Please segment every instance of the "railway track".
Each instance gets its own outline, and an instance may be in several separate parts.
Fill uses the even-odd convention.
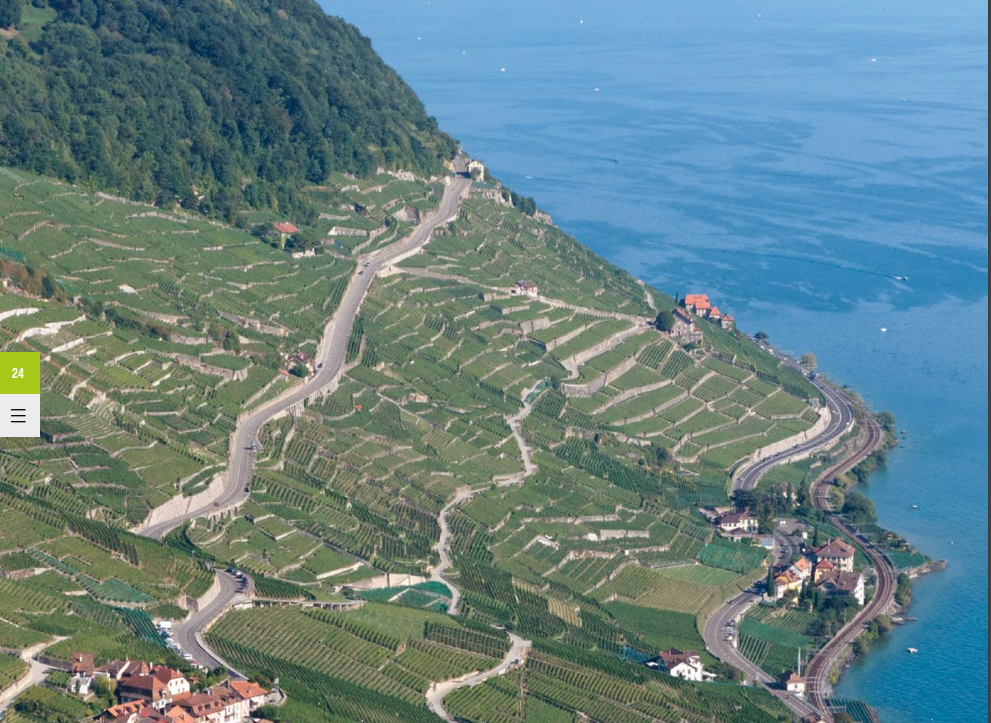
[[[874,596],[861,611],[818,651],[809,664],[806,673],[806,693],[809,703],[824,714],[827,720],[832,720],[826,702],[831,691],[829,676],[835,662],[848,645],[878,616],[884,613],[892,603],[897,583],[897,572],[889,559],[872,544],[861,537],[857,531],[839,516],[830,510],[828,496],[828,481],[856,466],[872,453],[883,440],[883,432],[872,416],[865,412],[863,416],[868,435],[864,443],[855,454],[825,471],[813,484],[813,505],[825,514],[830,523],[847,535],[869,560],[875,571],[877,579]]]

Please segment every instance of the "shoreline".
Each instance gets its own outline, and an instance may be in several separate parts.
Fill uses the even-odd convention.
[[[823,513],[828,521],[849,537],[860,552],[868,558],[875,575],[875,596],[817,652],[809,664],[807,678],[807,699],[831,721],[832,716],[826,703],[844,674],[854,662],[870,653],[870,648],[859,655],[854,649],[854,643],[866,633],[870,624],[885,615],[896,616],[903,615],[911,606],[911,598],[903,605],[896,602],[891,586],[905,573],[911,581],[926,573],[947,569],[946,560],[930,560],[907,571],[899,570],[887,555],[861,536],[832,510],[828,492],[831,481],[853,469],[878,449],[888,450],[897,447],[897,437],[889,438],[878,423],[874,414],[857,394],[848,389],[839,387],[827,379],[824,383],[829,384],[857,414],[859,419],[867,427],[868,437],[864,445],[820,474],[813,482],[810,489],[814,507]],[[869,701],[863,701],[876,719],[877,715]]]
[[[888,451],[898,446],[898,438],[880,425],[875,414],[857,393],[820,375],[821,384],[815,384],[818,388],[826,387],[841,399],[853,415],[853,423],[862,425],[868,434],[864,440],[859,433],[850,440],[854,446],[840,459],[818,474],[809,486],[813,507],[821,512],[829,522],[846,535],[868,560],[875,575],[875,594],[853,618],[839,629],[813,656],[807,667],[805,697],[799,699],[821,712],[823,720],[833,721],[833,714],[826,704],[843,675],[855,661],[869,654],[871,647],[859,654],[854,650],[854,643],[867,633],[870,625],[883,616],[905,618],[912,602],[911,598],[903,605],[895,601],[895,589],[902,574],[913,580],[925,574],[946,569],[947,561],[926,559],[925,563],[900,571],[886,554],[833,511],[829,494],[833,481],[854,469],[878,450]],[[784,363],[800,369],[799,362],[793,356],[765,344],[760,344]],[[792,698],[786,694],[774,689],[773,693],[784,703]],[[876,721],[880,721],[878,714],[868,701],[863,701]],[[855,488],[855,483],[838,485],[845,491]],[[881,629],[875,635],[882,636],[889,629]],[[791,459],[784,459],[777,464],[787,464]],[[871,473],[883,466],[884,459]]]

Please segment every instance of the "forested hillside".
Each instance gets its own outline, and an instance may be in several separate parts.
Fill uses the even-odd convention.
[[[0,39],[0,163],[88,184],[141,200],[197,206],[201,212],[232,219],[237,207],[293,209],[298,216],[308,204],[298,191],[301,185],[323,183],[333,171],[367,175],[379,166],[435,174],[453,153],[454,141],[439,130],[411,89],[375,54],[368,39],[344,21],[326,16],[313,0],[36,0],[24,6],[20,18]]]

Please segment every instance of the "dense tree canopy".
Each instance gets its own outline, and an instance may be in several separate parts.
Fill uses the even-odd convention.
[[[325,15],[313,0],[83,0],[50,0],[55,18],[0,43],[0,165],[12,165],[74,181],[83,180],[142,200],[171,202],[177,199],[214,215],[226,216],[239,204],[285,211],[302,203],[297,188],[308,183],[321,183],[333,170],[368,175],[378,166],[436,173],[454,152],[455,142],[440,131],[415,94],[374,52],[368,39],[342,20]],[[197,201],[194,184],[204,197]]]
[[[675,325],[675,318],[673,313],[669,310],[661,310],[657,315],[655,319],[655,327],[660,331],[665,332],[669,332],[673,330]]]

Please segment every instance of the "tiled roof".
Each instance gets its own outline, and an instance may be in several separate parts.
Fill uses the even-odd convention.
[[[851,545],[839,539],[835,539],[815,550],[817,556],[826,558],[833,557],[852,557],[855,553],[855,548]]]

